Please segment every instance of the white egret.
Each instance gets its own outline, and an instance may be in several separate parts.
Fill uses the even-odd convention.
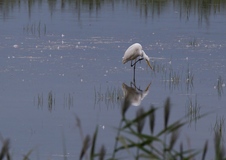
[[[142,48],[141,44],[137,43],[135,43],[129,47],[125,52],[122,60],[123,64],[128,63],[126,62],[131,61],[131,67],[134,67],[134,74],[135,72],[135,67],[137,62],[142,60],[145,59],[149,67],[153,70],[153,68],[150,63],[149,60],[150,62],[150,58],[147,56]],[[135,60],[135,61],[132,65],[132,61]],[[139,58],[137,61],[138,56]]]

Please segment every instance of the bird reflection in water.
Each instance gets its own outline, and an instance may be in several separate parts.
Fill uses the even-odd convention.
[[[147,96],[149,92],[149,88],[151,84],[152,83],[149,83],[145,90],[141,90],[140,88],[136,87],[136,86],[135,82],[131,82],[131,86],[129,86],[124,83],[122,84],[122,88],[124,96],[124,101],[122,107],[122,113],[124,117],[126,111],[131,105],[134,106],[140,106],[142,100]]]
[[[140,105],[142,100],[147,96],[149,92],[149,88],[151,85],[151,83],[149,83],[145,90],[141,90],[141,89],[137,87],[135,81],[133,82],[131,82],[130,86],[129,86],[124,83],[122,84],[122,88],[124,96],[124,101],[122,107],[122,114],[124,118],[125,114],[125,113],[127,110],[131,105],[135,106],[139,106]]]

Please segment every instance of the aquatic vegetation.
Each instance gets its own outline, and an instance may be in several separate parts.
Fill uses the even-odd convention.
[[[51,111],[52,111],[53,106],[55,106],[56,102],[56,97],[55,93],[52,92],[54,91],[49,91],[46,95],[42,93],[37,94],[36,98],[35,96],[34,99],[34,105],[38,107],[39,108],[44,108],[42,107],[47,106],[50,112]],[[63,97],[63,102],[62,102],[64,107],[67,107],[69,109],[74,106],[74,93],[67,93],[69,94],[64,94]]]
[[[225,159],[225,151],[223,143],[222,136],[219,132],[215,132],[215,136],[214,140],[215,146],[215,159],[217,160],[221,160]]]
[[[201,108],[197,101],[197,95],[196,95],[194,100],[190,97],[189,96],[185,106],[185,111],[186,109],[185,113],[187,116],[189,124],[192,124],[190,123],[195,122],[195,124],[200,117],[200,110]]]
[[[182,78],[182,74],[178,71],[178,72],[173,70],[172,66],[170,66],[170,67],[166,73],[165,74],[165,84],[166,86],[168,81],[168,86],[170,90],[172,90],[178,87],[181,82]]]
[[[46,99],[47,103],[47,108],[48,106],[49,111],[52,111],[53,106],[55,106],[55,95],[51,92],[53,91],[49,91],[47,95],[47,101]],[[45,99],[43,95],[43,93],[39,94],[38,93],[37,97],[34,97],[34,105],[38,105],[37,106],[42,108],[46,102],[44,102],[44,98]]]
[[[2,147],[0,153],[0,160],[3,160],[5,158],[8,160],[12,159],[11,158],[10,151],[9,152],[10,146],[10,140],[8,139],[2,139]]]
[[[118,88],[108,87],[107,86],[106,91],[103,92],[101,88],[101,85],[98,90],[97,90],[95,86],[94,89],[94,106],[99,105],[100,105],[100,103],[104,102],[106,106],[106,107],[113,106],[116,104],[120,104],[123,98],[123,93],[121,89],[122,88]]]
[[[186,116],[172,122],[169,120],[170,118],[172,108],[170,98],[167,98],[165,102],[163,107],[156,108],[152,105],[149,109],[145,110],[143,107],[139,107],[134,118],[130,119],[125,116],[129,106],[126,106],[126,102],[122,104],[122,114],[117,131],[116,137],[112,137],[115,139],[115,144],[113,150],[109,152],[107,152],[105,145],[101,145],[99,150],[97,150],[98,134],[98,126],[91,137],[90,134],[84,135],[83,133],[81,121],[77,115],[75,115],[75,120],[77,128],[78,127],[82,141],[82,145],[79,157],[80,160],[85,159],[90,159],[92,160],[97,158],[102,160],[107,159],[115,160],[121,158],[117,156],[123,154],[124,158],[137,159],[153,159],[157,160],[168,159],[196,159],[196,157],[202,156],[202,160],[205,160],[208,150],[208,141],[205,142],[203,149],[199,150],[190,148],[186,149],[184,147],[183,142],[178,142],[179,140],[180,133],[184,125],[188,123]],[[226,158],[224,148],[223,142],[224,118],[221,118],[216,121],[215,128],[214,142],[215,156],[215,160],[222,160]],[[1,138],[2,143],[0,153],[0,159],[4,159],[10,160],[12,156],[10,149],[10,139],[5,139]],[[156,126],[156,112],[163,108],[163,117],[164,123],[161,130],[155,130]],[[33,153],[33,148],[24,156],[23,160],[29,159],[29,156]],[[51,90],[48,95],[50,99],[54,99]],[[149,125],[149,130],[144,130],[145,124]],[[64,153],[66,153],[66,148],[64,143]],[[201,115],[197,118],[201,118],[206,115]],[[194,106],[198,106],[196,101]],[[181,145],[175,145],[179,143]],[[66,156],[63,158],[67,159]]]
[[[46,35],[47,30],[46,28],[46,24],[41,24],[40,20],[38,24],[34,23],[25,25],[23,27],[23,31],[27,33],[27,34],[38,35],[40,37],[42,35]]]
[[[51,90],[48,94],[48,107],[49,111],[53,111],[52,110],[53,105],[55,105],[55,99]]]
[[[69,108],[73,106],[74,104],[74,99],[73,94],[69,93],[68,94],[64,94],[64,107],[68,107]]]
[[[127,70],[121,68],[121,50],[129,43],[135,41],[143,41],[156,60],[155,73],[147,69],[147,72],[143,71],[138,81],[142,87],[147,81],[152,80],[155,87],[145,99],[144,104],[148,104],[150,99],[155,105],[161,103],[164,95],[170,95],[181,103],[186,95],[185,86],[197,86],[189,95],[198,93],[207,104],[206,108],[201,108],[200,112],[220,104],[225,101],[216,101],[217,91],[212,89],[217,81],[217,75],[214,80],[212,75],[221,74],[224,79],[223,72],[225,68],[224,62],[225,56],[223,52],[225,51],[224,35],[222,35],[222,16],[226,12],[214,15],[213,6],[222,11],[225,2],[219,2],[223,5],[219,7],[214,4],[217,2],[185,1],[146,1],[99,1],[101,7],[95,5],[98,1],[73,1],[69,0],[59,1],[21,1],[16,5],[10,5],[17,2],[4,0],[1,10],[3,31],[1,45],[1,70],[2,76],[1,98],[2,112],[1,120],[3,124],[1,132],[6,132],[14,133],[16,140],[27,138],[27,134],[13,132],[18,128],[25,131],[36,130],[36,135],[29,139],[33,141],[35,136],[50,135],[55,135],[55,129],[61,128],[68,129],[74,129],[68,122],[71,111],[79,112],[82,117],[91,112],[88,118],[88,128],[92,128],[96,121],[115,123],[113,118],[117,119],[121,115],[115,115],[120,107],[115,103],[120,103],[119,96],[114,96],[111,86],[117,85],[119,81],[128,80]],[[43,31],[43,23],[47,23],[47,30],[52,32],[47,37],[39,38],[35,35],[27,35],[25,30],[23,36],[23,25],[34,23],[38,29],[38,21],[32,21],[40,18],[40,13],[45,14],[44,21],[40,24]],[[99,89],[99,85],[110,85],[108,95],[107,87],[103,87],[100,93],[102,100],[97,105],[101,104],[103,107],[115,105],[114,112],[93,111],[94,97],[93,84]],[[144,121],[144,127],[150,125],[150,132],[146,132],[145,128],[139,129],[142,134],[146,133],[157,134],[157,113],[160,109],[150,112],[150,118],[146,117]],[[172,61],[173,70],[172,75],[174,82],[179,82],[173,85],[167,68],[169,55],[173,56]],[[193,35],[197,35],[198,43],[202,46],[185,48],[193,37],[186,39]],[[94,154],[102,151],[103,158],[110,157],[105,151],[111,152],[108,147],[96,147]],[[192,74],[186,71],[186,55],[191,59],[191,68],[196,77],[192,78]],[[36,106],[30,107],[29,93],[34,93],[36,105],[43,106],[44,111]],[[53,113],[49,114],[48,107],[49,102],[48,97],[51,88],[55,88],[58,92],[52,91],[52,97],[50,101],[52,105]],[[169,148],[174,148],[179,141],[174,142],[179,133],[175,131],[172,136]],[[127,28],[123,25],[132,23],[130,15],[140,23],[136,26]],[[210,27],[202,26],[197,27],[197,19],[207,20]],[[128,104],[123,110],[123,117],[128,120],[127,111],[131,109]],[[183,7],[199,3],[188,10],[181,10],[179,6]],[[186,12],[191,15],[191,22],[184,21]],[[161,78],[166,74],[164,81],[167,85],[166,90],[161,84]],[[167,88],[170,85],[177,89],[185,89],[181,91],[171,91]],[[51,146],[43,146],[49,154],[48,148],[54,150],[55,146],[53,142]],[[122,141],[118,143],[117,147],[122,146],[122,142],[127,146],[128,142],[121,138]],[[10,14],[3,12],[8,8],[4,5],[7,1],[9,5]],[[89,141],[94,143],[92,132],[87,132],[90,136]],[[62,90],[75,90],[76,96],[68,91],[61,93]],[[150,108],[143,108],[143,113],[134,116],[140,117]],[[22,116],[16,111],[31,111]],[[221,46],[221,48],[215,47],[210,50],[209,44]],[[43,136],[45,143],[51,142],[48,137]],[[72,105],[77,106],[70,111],[65,111]],[[62,107],[54,110],[53,99],[56,105]],[[137,123],[132,128],[137,131],[137,126],[142,123]],[[16,122],[25,122],[15,128]],[[206,7],[202,7],[202,3],[211,3]],[[201,12],[192,12],[198,8],[202,8]],[[27,147],[24,145],[19,146],[20,151]],[[184,101],[182,104],[182,115],[184,115]],[[98,36],[98,41],[93,40],[92,36]],[[43,120],[44,128],[38,128]],[[54,50],[58,45],[63,50]],[[147,19],[143,18],[145,10],[147,14]],[[141,29],[141,32],[133,32],[137,28]],[[119,25],[113,23],[125,20]],[[20,44],[18,49],[11,46]],[[225,110],[224,107],[220,107],[219,112]],[[29,117],[33,117],[32,121],[26,121]],[[31,17],[27,17],[28,11],[31,13]],[[202,130],[200,134],[209,134]],[[137,139],[133,140],[137,143],[142,143]],[[78,150],[77,141],[74,150]],[[137,155],[144,153],[140,149]],[[84,91],[76,92],[83,87]],[[194,105],[194,97],[190,98]],[[173,24],[168,27],[163,24]],[[90,72],[94,67],[96,72]],[[4,123],[8,118],[10,123]],[[117,151],[116,158],[120,157]],[[16,143],[14,138],[12,146]],[[121,132],[126,137],[127,133]],[[99,26],[103,26],[103,32]],[[176,25],[177,29],[171,29]],[[18,58],[20,57],[32,57],[30,58]],[[112,115],[112,119],[106,115]],[[92,143],[87,149],[91,149]],[[157,16],[156,10],[160,11]],[[123,120],[122,126],[126,125]],[[212,8],[210,11],[205,8]],[[79,83],[80,78],[83,83]],[[58,152],[59,147],[55,147]],[[182,41],[177,42],[178,38]],[[14,121],[10,122],[12,117]],[[158,44],[154,45],[157,40]],[[192,132],[191,128],[188,133]],[[11,113],[6,115],[3,113]]]
[[[189,65],[186,73],[186,81],[187,91],[188,91],[193,88],[193,84],[194,76],[193,72],[190,70]]]
[[[179,84],[181,77],[179,73],[177,72],[172,71],[174,70],[170,70],[169,77],[169,79],[172,85],[175,86]]]
[[[155,71],[151,73],[165,73],[167,70],[167,65],[163,64],[159,64],[155,62],[152,62],[153,71]]]
[[[37,99],[38,102],[37,103],[38,106],[43,107],[43,94],[38,94]]]
[[[195,47],[199,46],[198,42],[196,38],[192,39],[194,40],[189,41],[189,46]]]
[[[185,73],[184,74],[183,69],[181,72],[177,72],[173,71],[172,67],[170,70],[169,77],[171,81],[169,82],[171,82],[169,85],[170,89],[172,85],[173,87],[174,85],[174,89],[176,85],[177,86],[181,83],[183,83],[181,82],[185,83],[186,87],[187,92],[188,91],[193,88],[194,76],[194,74],[189,67],[189,65]]]
[[[220,75],[217,80],[217,83],[214,87],[216,90],[217,88],[218,96],[221,97],[223,93],[223,89],[225,86],[225,84],[223,79]]]
[[[55,1],[48,1],[48,8],[50,13],[53,14],[56,9],[62,12],[66,10],[71,9],[76,10],[73,12],[80,16],[83,8],[87,8],[89,14],[96,13],[100,12],[104,5],[112,6],[113,7],[118,5],[116,4],[124,3],[128,6],[132,6],[140,12],[140,16],[147,17],[145,18],[151,17],[153,18],[162,14],[165,13],[167,6],[170,5],[169,0],[143,1],[145,0],[135,1],[116,1],[116,2],[108,0],[104,1],[94,0],[88,0],[84,1],[80,0],[74,1],[69,0],[65,0],[60,3],[57,9],[56,6]],[[213,14],[220,12],[225,11],[225,1],[209,1],[201,2],[203,1],[190,0],[189,2],[185,1],[176,0],[173,4],[176,13],[179,13],[180,17],[189,20],[189,17],[196,13],[198,14],[198,17],[202,17],[207,16],[204,18],[199,18],[197,22],[201,23],[209,20],[211,14],[209,14],[212,10]],[[13,9],[11,8],[16,8],[17,5],[19,9],[23,8],[28,8],[28,15],[30,16],[32,12],[34,12],[35,8],[34,6],[38,4],[39,6],[43,5],[46,1],[30,1],[22,0],[24,1],[14,0],[12,1],[5,0],[1,1],[1,6],[0,11],[3,13],[4,19],[9,16]]]
[[[89,159],[94,159],[94,157],[98,157],[103,160],[105,156],[109,157],[105,159],[117,160],[121,158],[117,158],[117,154],[122,153],[127,154],[127,158],[136,159],[142,158],[143,159],[154,159],[158,160],[167,159],[196,159],[196,156],[202,156],[202,160],[205,160],[208,150],[208,141],[206,141],[202,150],[186,149],[184,147],[183,142],[180,142],[179,149],[176,149],[176,144],[179,139],[180,131],[186,123],[190,123],[186,120],[186,116],[179,119],[174,122],[170,123],[169,122],[170,115],[171,111],[171,103],[169,98],[167,98],[163,107],[164,113],[163,112],[164,124],[163,129],[155,133],[155,125],[156,121],[155,114],[160,108],[156,108],[152,106],[146,111],[142,107],[138,109],[135,118],[131,119],[126,119],[126,112],[128,108],[125,103],[123,103],[122,110],[122,117],[118,127],[116,136],[115,141],[114,150],[108,154],[106,154],[106,150],[104,146],[101,147],[101,151],[96,153],[96,144],[98,132],[98,127],[96,129],[91,140],[88,134],[83,140],[83,146],[80,153],[80,159],[83,159],[85,157]],[[224,146],[222,145],[219,129],[215,133],[215,155],[216,159],[225,159],[224,150]],[[147,118],[149,123],[150,133],[146,133],[143,129]],[[200,115],[199,118],[203,117],[205,115]],[[77,121],[80,123],[80,120]],[[136,150],[136,152],[133,151]]]
[[[171,90],[177,89],[181,89],[185,88],[188,91],[192,90],[194,85],[194,78],[195,76],[192,70],[189,66],[189,64],[186,70],[182,68],[179,69],[181,70],[174,69],[172,65],[171,64],[167,66],[168,65],[162,65],[154,63],[153,67],[155,72],[156,70],[158,73],[162,73],[162,81],[163,81],[165,86],[169,88]]]
[[[225,126],[225,118],[223,117],[217,117],[216,120],[215,124],[213,128],[213,129],[216,134],[217,132],[220,137],[221,137],[222,141],[224,141]]]

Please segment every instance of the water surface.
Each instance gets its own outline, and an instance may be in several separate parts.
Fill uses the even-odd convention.
[[[171,117],[172,121],[184,116],[189,112],[190,102],[197,104],[198,112],[189,118],[193,120],[204,113],[211,112],[211,114],[199,120],[189,123],[180,134],[181,141],[186,141],[186,137],[190,137],[191,145],[195,148],[202,148],[206,139],[209,139],[211,150],[214,133],[214,127],[217,122],[225,117],[225,70],[226,33],[225,28],[226,3],[224,2],[214,4],[194,1],[188,3],[177,1],[161,1],[150,3],[143,1],[105,1],[101,2],[65,1],[37,1],[33,2],[21,1],[1,1],[0,6],[0,72],[1,76],[0,99],[0,133],[5,138],[10,138],[12,155],[14,159],[21,159],[29,150],[33,150],[31,156],[35,159],[64,159],[64,143],[67,151],[67,159],[77,159],[82,145],[80,133],[75,121],[75,114],[81,119],[84,135],[93,133],[97,125],[99,128],[98,145],[103,144],[107,146],[107,151],[111,154],[116,134],[114,127],[118,126],[121,115],[121,102],[123,98],[123,92],[122,87],[123,83],[129,86],[133,79],[133,70],[129,64],[122,65],[122,57],[127,47],[136,42],[141,43],[145,51],[151,59],[151,63],[156,67],[154,72],[143,62],[137,64],[136,77],[136,86],[144,91],[151,82],[148,93],[138,106],[132,106],[127,113],[127,117],[133,117],[139,107],[149,108],[151,104],[157,107],[161,107],[167,97],[171,98],[173,109]],[[158,114],[157,128],[162,128],[163,124],[162,110]],[[209,151],[210,157],[214,157],[213,152]]]

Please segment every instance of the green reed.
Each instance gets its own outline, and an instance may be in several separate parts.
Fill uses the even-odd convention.
[[[216,121],[214,125],[213,129],[215,133],[218,133],[221,138],[222,141],[224,141],[225,127],[225,118],[223,117],[218,117],[217,116]]]
[[[165,73],[167,70],[167,65],[163,64],[159,64],[154,61],[154,62],[151,63],[153,68],[153,71],[155,72],[151,72],[155,74],[156,73]]]
[[[190,123],[195,122],[195,124],[200,117],[200,110],[201,108],[199,104],[198,105],[197,96],[196,94],[195,99],[193,99],[190,97],[188,97],[188,99],[186,103],[185,108],[186,112],[185,112],[187,116],[189,124],[192,124]]]
[[[186,81],[185,79],[187,90],[188,91],[193,88],[193,87],[194,73],[192,71],[189,67],[189,65],[186,72],[186,78],[185,76]]]
[[[178,159],[183,160],[191,160],[196,159],[201,156],[203,160],[208,159],[207,155],[208,149],[208,141],[205,142],[203,149],[192,149],[190,146],[188,150],[184,146],[183,142],[178,142],[181,129],[182,131],[183,126],[189,123],[187,120],[187,115],[172,122],[170,120],[172,105],[169,97],[165,102],[163,107],[157,107],[151,106],[150,108],[146,109],[139,107],[134,118],[127,118],[126,113],[130,107],[129,103],[125,101],[122,103],[121,114],[121,120],[120,120],[116,135],[113,139],[116,140],[112,150],[107,152],[106,148],[103,144],[98,150],[97,146],[98,138],[98,128],[97,126],[92,136],[91,134],[84,135],[83,133],[81,121],[77,115],[75,115],[76,126],[77,126],[80,132],[81,138],[83,143],[81,149],[79,157],[80,160],[84,159],[88,159],[92,160],[97,159],[102,160],[106,159],[110,160],[114,160],[121,159],[121,152],[126,157],[130,159],[135,159],[174,160]],[[214,146],[215,156],[215,160],[224,160],[226,159],[224,147],[223,143],[222,132],[224,124],[224,119],[220,118],[215,125]],[[12,156],[10,149],[10,140],[0,137],[0,139],[2,142],[0,153],[0,160],[6,159],[10,160]],[[156,129],[156,112],[160,110],[162,108],[163,108],[163,124],[162,129]],[[27,160],[31,154],[33,150],[31,150],[24,156],[23,160]],[[49,101],[53,101],[53,96],[52,92],[49,92]],[[149,131],[143,129],[145,125],[149,126]],[[194,104],[192,101],[192,106],[198,106],[196,101]],[[201,118],[206,115],[201,115],[197,118]],[[175,144],[180,144],[179,147]],[[66,150],[63,151],[66,153]]]
[[[8,160],[10,160],[11,159],[10,150],[9,151],[10,147],[10,140],[8,139],[2,139],[2,138],[1,136],[2,142],[2,147],[0,153],[0,160],[3,160],[4,158]]]
[[[169,72],[169,86],[170,90],[172,88],[174,88],[179,85],[182,78],[180,73],[178,72],[176,72],[171,69]]]
[[[38,94],[38,98],[37,96],[38,102],[38,106],[41,106],[42,108],[43,104],[43,94]]]
[[[195,47],[199,45],[197,39],[195,38],[192,39],[194,40],[189,41],[189,45],[193,47]]]
[[[223,93],[223,87],[225,87],[225,84],[223,78],[220,76],[218,76],[217,83],[215,86],[216,90],[217,88],[218,96],[221,97]]]
[[[40,37],[42,35],[46,35],[47,30],[46,28],[46,24],[41,24],[40,20],[38,23],[39,24],[34,23],[25,25],[23,27],[23,31],[27,33],[27,34],[38,35]]]
[[[107,107],[112,106],[114,106],[115,103],[119,104],[120,103],[121,103],[123,97],[123,93],[121,89],[122,88],[107,87],[105,91],[102,91],[101,85],[97,90],[95,86],[94,89],[94,105],[101,104],[99,103],[104,102]]]
[[[163,116],[164,124],[159,132],[155,130],[156,126],[156,113],[160,108],[152,106],[147,110],[145,112],[144,108],[138,108],[136,115],[133,119],[126,118],[126,113],[129,107],[127,102],[122,103],[122,115],[116,135],[115,139],[115,143],[113,151],[106,153],[106,148],[102,145],[100,151],[96,152],[96,144],[98,132],[98,128],[95,129],[92,140],[88,134],[83,140],[83,146],[81,151],[80,158],[81,159],[85,158],[85,154],[87,159],[92,159],[96,158],[113,160],[122,159],[116,155],[120,155],[121,152],[125,154],[132,159],[147,159],[164,160],[162,159],[173,160],[178,159],[185,160],[189,160],[196,159],[196,157],[201,156],[203,160],[207,159],[206,155],[208,151],[208,141],[205,142],[203,149],[199,150],[193,149],[185,149],[182,141],[177,149],[176,144],[179,138],[180,132],[182,128],[185,124],[190,123],[186,120],[187,115],[171,123],[170,124],[171,103],[169,98],[167,98],[163,107]],[[220,132],[216,129],[214,143],[215,141],[215,156],[217,160],[221,160],[226,159],[224,152],[224,147],[219,136]],[[145,133],[144,128],[146,123],[149,127],[149,133]],[[200,118],[206,115],[200,115],[199,118]]]
[[[187,91],[191,90],[193,88],[194,84],[194,73],[190,67],[189,68],[189,63],[188,66],[186,69],[180,68],[179,70],[172,67],[174,66],[170,63],[169,65],[163,64],[157,64],[155,61],[153,64],[152,62],[154,72],[151,74],[160,73],[162,74],[162,81],[163,81],[165,86],[169,86],[167,87],[171,90],[178,89],[182,89],[182,87],[185,87]]]
[[[69,94],[64,94],[64,107],[68,107],[70,109],[72,106],[73,108],[74,102],[74,98],[73,93],[67,93]]]
[[[47,102],[47,106],[50,112],[51,110],[52,112],[53,105],[54,107],[56,102],[55,97],[56,97],[55,94],[54,95],[52,91],[49,91],[47,94],[47,100],[46,98],[43,94],[43,93],[37,95],[37,97],[34,97],[34,105],[37,105],[39,107],[43,107]]]

